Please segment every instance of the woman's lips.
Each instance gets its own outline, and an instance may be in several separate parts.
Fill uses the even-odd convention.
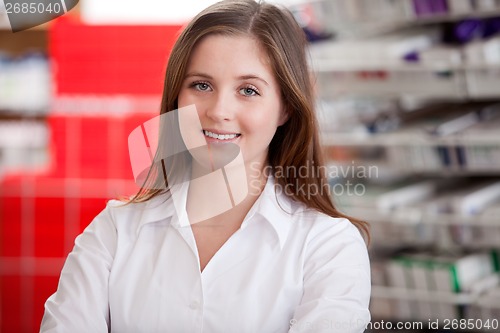
[[[238,139],[241,135],[242,134],[236,133],[232,133],[228,132],[222,133],[219,131],[203,130],[203,133],[208,143],[209,142],[216,142],[220,143],[225,142],[233,142]]]

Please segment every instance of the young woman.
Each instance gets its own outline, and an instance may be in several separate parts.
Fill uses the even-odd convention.
[[[362,332],[369,320],[370,272],[366,246],[361,234],[368,236],[366,223],[342,215],[333,206],[322,161],[314,110],[314,100],[306,56],[304,35],[288,10],[251,0],[221,1],[198,14],[186,27],[175,44],[168,62],[161,111],[162,118],[175,113],[186,148],[201,140],[207,148],[208,156],[189,149],[188,181],[176,183],[169,176],[175,163],[157,163],[152,166],[146,184],[127,205],[112,200],[77,239],[62,271],[58,289],[46,302],[41,332],[218,332]],[[227,154],[227,147],[237,147],[237,151],[214,168],[214,156]],[[158,151],[170,144],[160,135]],[[163,189],[147,185],[157,183],[158,179],[165,185]],[[183,121],[191,126],[191,133]]]

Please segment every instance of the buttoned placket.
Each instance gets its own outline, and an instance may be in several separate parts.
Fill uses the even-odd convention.
[[[192,320],[191,320],[193,332],[203,332],[203,316],[204,312],[203,301],[203,291],[202,278],[199,263],[199,257],[195,239],[187,217],[187,213],[184,210],[180,212],[180,216],[174,217],[173,222],[175,228],[191,250],[194,261],[193,265],[197,266],[198,275],[196,284],[192,286],[192,291],[186,305],[192,315]]]

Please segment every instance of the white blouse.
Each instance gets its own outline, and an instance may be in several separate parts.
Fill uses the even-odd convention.
[[[47,300],[40,332],[88,332],[151,333],[160,332],[187,333],[204,332],[208,333],[355,332],[362,332],[370,319],[368,307],[371,289],[369,260],[365,243],[355,226],[345,219],[333,218],[306,208],[274,190],[274,181],[270,178],[262,194],[248,213],[241,226],[215,254],[201,273],[197,248],[191,228],[181,221],[185,216],[178,217],[171,199],[164,194],[144,203],[124,205],[112,200],[76,240],[74,249],[68,256],[61,274],[57,292]]]

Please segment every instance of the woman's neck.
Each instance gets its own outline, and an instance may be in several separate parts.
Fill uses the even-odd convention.
[[[222,223],[229,223],[232,225],[241,225],[245,216],[258,198],[263,190],[267,181],[267,176],[263,173],[264,163],[248,165],[236,163],[213,171],[194,162],[192,170],[192,175],[189,187],[186,205],[186,209],[190,224],[195,224],[200,223],[214,225]]]

